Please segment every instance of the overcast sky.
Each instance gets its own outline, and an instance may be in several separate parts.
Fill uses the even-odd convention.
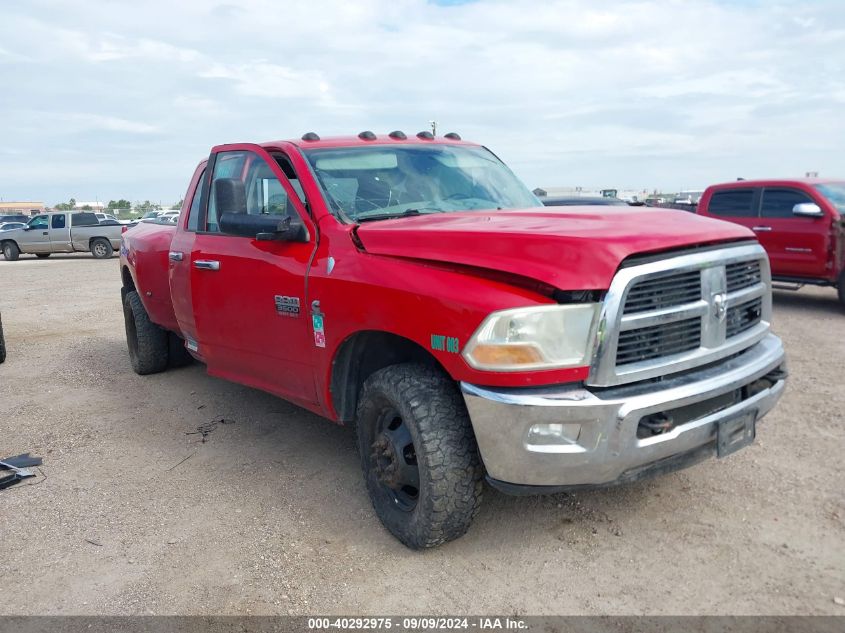
[[[709,0],[608,2],[593,0],[479,0],[470,2],[411,0],[239,0],[230,4],[206,0],[82,1],[0,0],[0,198],[42,200],[50,204],[63,200],[149,199],[168,204],[181,198],[195,165],[215,143],[293,138],[311,130],[323,135],[399,129],[416,133],[436,118],[439,134],[454,130],[489,147],[513,167],[528,185],[683,189],[735,178],[803,174],[810,169],[845,178],[845,13],[842,1]]]

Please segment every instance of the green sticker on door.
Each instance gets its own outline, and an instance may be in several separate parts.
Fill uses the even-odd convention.
[[[324,318],[322,314],[312,314],[312,322],[314,333],[315,346],[325,348],[326,346],[326,341],[324,327]]]

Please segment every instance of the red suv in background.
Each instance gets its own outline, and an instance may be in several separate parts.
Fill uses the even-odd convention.
[[[838,287],[840,301],[845,305],[845,276],[843,262],[845,258],[845,181],[814,179],[780,179],[776,180],[743,180],[711,186],[704,192],[696,213],[743,225],[752,230],[769,255],[774,280],[802,285],[809,284]]]

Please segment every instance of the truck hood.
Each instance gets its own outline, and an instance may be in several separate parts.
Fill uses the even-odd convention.
[[[631,255],[657,252],[686,247],[753,238],[753,233],[746,228],[735,224],[707,218],[685,211],[640,207],[580,207],[570,206],[494,211],[472,211],[425,215],[366,223],[358,227],[357,234],[366,251],[372,254],[456,264],[507,272],[536,280],[564,290],[606,290],[621,262]]]

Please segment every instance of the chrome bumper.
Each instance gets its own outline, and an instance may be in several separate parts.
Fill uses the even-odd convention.
[[[647,381],[606,389],[589,389],[582,386],[547,388],[491,389],[460,383],[488,477],[505,488],[601,485],[636,479],[650,472],[671,470],[673,462],[682,467],[715,453],[718,422],[756,412],[757,421],[777,403],[785,388],[784,351],[780,339],[770,334],[738,356],[700,370],[656,382]],[[672,429],[661,434],[638,439],[637,433],[641,420],[663,413],[675,421]],[[551,443],[529,432],[537,425],[554,425],[569,435]]]

